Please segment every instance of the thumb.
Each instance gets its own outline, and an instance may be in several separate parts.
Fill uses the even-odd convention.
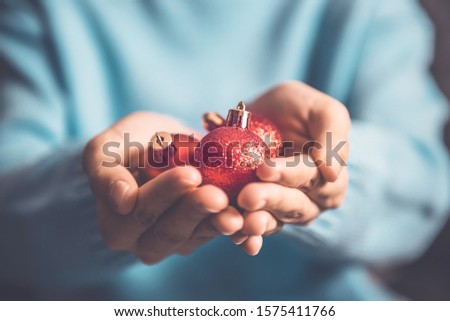
[[[138,185],[135,179],[129,170],[123,166],[120,160],[119,153],[115,156],[119,156],[112,162],[110,157],[104,154],[102,146],[104,145],[101,138],[95,138],[86,145],[83,156],[83,167],[88,177],[91,189],[96,198],[105,202],[115,209],[120,214],[128,214],[133,210],[138,196]]]
[[[349,148],[348,139],[351,123],[347,109],[340,103],[329,96],[324,99],[317,100],[319,102],[311,111],[308,123],[309,131],[313,140],[313,147],[311,151],[311,155],[324,179],[329,182],[334,182],[338,178],[343,166],[346,166],[346,162],[349,152]]]

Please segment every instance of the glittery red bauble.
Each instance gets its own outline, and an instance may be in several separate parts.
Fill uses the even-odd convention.
[[[266,145],[259,136],[247,129],[243,129],[238,127],[229,127],[225,126],[216,129],[204,136],[196,150],[196,160],[200,162],[199,168],[203,178],[203,184],[211,184],[222,188],[228,196],[231,202],[235,201],[241,189],[247,184],[251,182],[257,181],[256,169],[265,159],[269,157],[269,151]]]
[[[256,113],[253,113],[251,119],[249,129],[259,136],[266,144],[270,150],[270,157],[274,158],[279,156],[280,151],[282,147],[282,138],[280,134],[279,130],[276,125],[271,122],[268,118]]]
[[[249,129],[260,137],[266,144],[270,150],[270,157],[274,158],[282,155],[282,151],[283,145],[282,138],[279,130],[277,126],[266,117],[256,113],[252,113],[251,120],[249,123]],[[203,114],[203,126],[206,130],[211,131],[220,127],[225,126],[225,119],[217,113],[213,112]]]

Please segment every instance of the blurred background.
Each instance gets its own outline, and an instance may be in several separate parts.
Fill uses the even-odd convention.
[[[450,300],[450,222],[449,221],[433,244],[422,258],[410,265],[387,271],[377,271],[384,280],[395,290],[399,293],[413,300]],[[435,57],[431,69],[441,89],[450,101],[450,0],[421,0],[423,6],[429,14],[436,27]],[[445,130],[444,137],[447,147],[450,153],[450,123],[448,123]]]

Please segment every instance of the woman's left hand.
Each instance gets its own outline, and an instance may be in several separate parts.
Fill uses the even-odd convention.
[[[287,156],[268,160],[257,169],[257,174],[261,182],[252,183],[243,188],[238,197],[238,204],[244,211],[244,225],[242,230],[232,236],[232,240],[250,255],[256,255],[262,247],[263,237],[279,231],[284,224],[307,224],[313,221],[322,211],[339,207],[343,202],[348,184],[348,173],[346,165],[349,150],[348,137],[351,123],[347,109],[338,101],[300,82],[290,82],[274,87],[251,104],[251,110],[269,118],[278,126],[284,141],[291,142],[293,148],[286,150]]]

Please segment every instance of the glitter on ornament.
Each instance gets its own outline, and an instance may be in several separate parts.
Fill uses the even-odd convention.
[[[270,157],[274,158],[278,157],[282,155],[283,143],[281,135],[277,126],[266,117],[252,111],[251,121],[249,125],[249,129],[260,137],[266,144],[270,150]],[[203,115],[203,126],[206,130],[211,131],[216,129],[225,125],[225,119],[217,113],[213,112],[208,112]]]
[[[256,113],[253,113],[249,129],[259,136],[266,144],[270,150],[270,157],[275,158],[279,156],[282,148],[282,138],[280,133],[276,125],[271,122],[268,118]]]
[[[256,174],[256,169],[265,159],[269,157],[269,150],[267,146],[259,136],[249,129],[251,122],[251,113],[245,110],[245,104],[241,101],[235,109],[230,109],[224,126],[216,128],[206,135],[200,142],[200,146],[196,150],[196,155],[195,159],[200,162],[200,169],[203,179],[203,184],[211,184],[222,188],[227,194],[231,202],[235,201],[241,189],[250,182],[258,181]]]

